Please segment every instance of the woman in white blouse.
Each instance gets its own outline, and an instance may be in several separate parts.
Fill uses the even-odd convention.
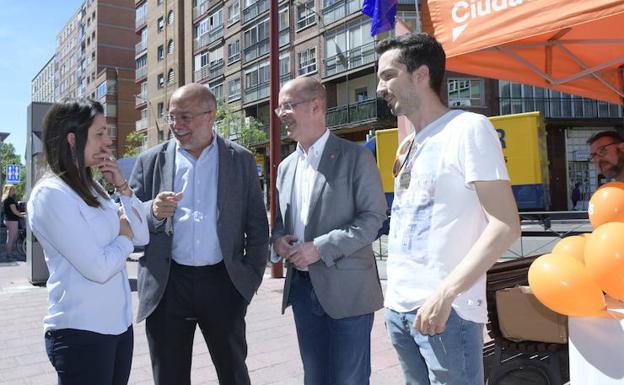
[[[86,99],[78,99],[55,104],[45,118],[43,130],[44,149],[50,172],[40,180],[33,190],[28,205],[28,220],[32,230],[42,246],[50,274],[47,284],[49,295],[48,313],[44,319],[45,343],[48,356],[58,375],[58,385],[86,384],[95,385],[127,384],[131,366],[133,346],[131,295],[126,268],[126,259],[133,250],[133,245],[145,245],[150,238],[143,206],[133,194],[111,155],[112,140],[108,137],[102,104]],[[107,181],[113,184],[121,198],[121,207],[114,203],[93,177],[93,169],[98,169]]]

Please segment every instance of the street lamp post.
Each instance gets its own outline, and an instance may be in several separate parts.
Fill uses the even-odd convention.
[[[270,117],[269,121],[270,127],[270,172],[269,195],[270,215],[271,229],[275,226],[277,212],[276,209],[277,194],[276,185],[277,168],[281,158],[281,142],[280,123],[278,118],[274,111],[278,105],[278,98],[280,82],[279,69],[279,23],[278,0],[270,0],[270,87],[270,98],[269,113]],[[283,264],[280,262],[272,264],[271,273],[272,278],[283,278]]]

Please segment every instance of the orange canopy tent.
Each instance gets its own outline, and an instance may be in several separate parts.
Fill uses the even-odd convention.
[[[447,55],[447,70],[544,87],[572,94],[624,105],[624,0],[427,0],[423,8],[423,29],[433,34],[444,47]]]

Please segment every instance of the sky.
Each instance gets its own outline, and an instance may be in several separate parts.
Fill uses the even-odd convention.
[[[56,47],[56,35],[83,2],[83,0],[0,0],[0,106],[2,113],[0,120],[0,132],[6,132],[10,134],[5,141],[14,145],[18,154],[24,159],[26,143],[27,117],[27,107],[31,102],[31,81],[54,54]]]

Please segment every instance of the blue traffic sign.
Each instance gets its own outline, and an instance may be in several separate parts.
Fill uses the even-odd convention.
[[[5,166],[6,183],[14,184],[18,184],[20,181],[20,165],[18,164],[10,164]]]

